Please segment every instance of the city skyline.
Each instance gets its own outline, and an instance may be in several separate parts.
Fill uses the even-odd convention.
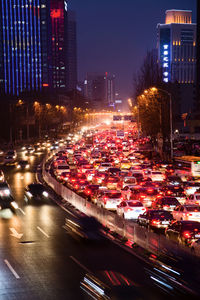
[[[196,1],[179,0],[171,1],[154,1],[150,3],[146,0],[141,1],[119,0],[115,1],[113,0],[107,1],[103,0],[100,2],[88,0],[84,1],[78,0],[72,0],[68,2],[68,7],[76,11],[78,28],[77,29],[78,51],[78,72],[79,80],[83,80],[87,72],[108,72],[116,75],[116,90],[122,98],[127,98],[131,96],[133,92],[133,78],[139,69],[142,62],[147,51],[156,47],[157,37],[157,24],[165,22],[165,11],[169,9],[187,9],[192,10],[194,23],[196,20]]]

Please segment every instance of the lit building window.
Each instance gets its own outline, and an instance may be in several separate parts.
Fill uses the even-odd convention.
[[[163,81],[167,83],[168,83],[169,79],[168,78],[164,78]]]
[[[168,51],[164,51],[164,55],[168,55]]]

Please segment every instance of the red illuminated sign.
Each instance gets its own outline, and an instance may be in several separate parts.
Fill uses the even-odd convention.
[[[52,10],[51,11],[51,17],[54,18],[60,18],[61,16],[61,9],[54,9]]]
[[[44,87],[48,87],[50,85],[48,83],[44,83],[43,86]]]

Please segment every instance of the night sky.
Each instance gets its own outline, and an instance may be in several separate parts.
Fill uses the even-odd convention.
[[[170,9],[189,9],[193,11],[193,22],[196,22],[196,0],[103,0],[68,0],[69,8],[76,11],[77,17],[78,64],[78,68],[79,80],[83,80],[86,72],[106,72],[116,75],[116,81],[117,89],[122,99],[126,99],[132,95],[133,87],[133,77],[139,68],[145,55],[146,51],[156,47],[156,24],[165,22],[165,10]]]

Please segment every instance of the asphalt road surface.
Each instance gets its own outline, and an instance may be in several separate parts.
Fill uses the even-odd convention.
[[[87,299],[80,288],[80,281],[84,276],[86,272],[92,272],[97,273],[101,270],[111,270],[119,272],[131,280],[134,284],[143,288],[152,288],[153,282],[146,270],[148,267],[146,263],[133,256],[109,241],[98,244],[84,243],[72,238],[63,228],[67,214],[64,210],[53,203],[55,202],[39,205],[29,205],[24,202],[24,187],[36,180],[34,171],[41,160],[43,156],[37,157],[33,156],[28,158],[31,164],[31,170],[22,172],[16,171],[16,167],[2,167],[5,173],[6,179],[9,183],[14,197],[19,206],[17,213],[13,215],[8,211],[1,214],[0,223],[0,299],[3,300],[17,299],[22,300],[38,300]],[[155,294],[158,298],[153,299],[162,299],[159,287]]]

